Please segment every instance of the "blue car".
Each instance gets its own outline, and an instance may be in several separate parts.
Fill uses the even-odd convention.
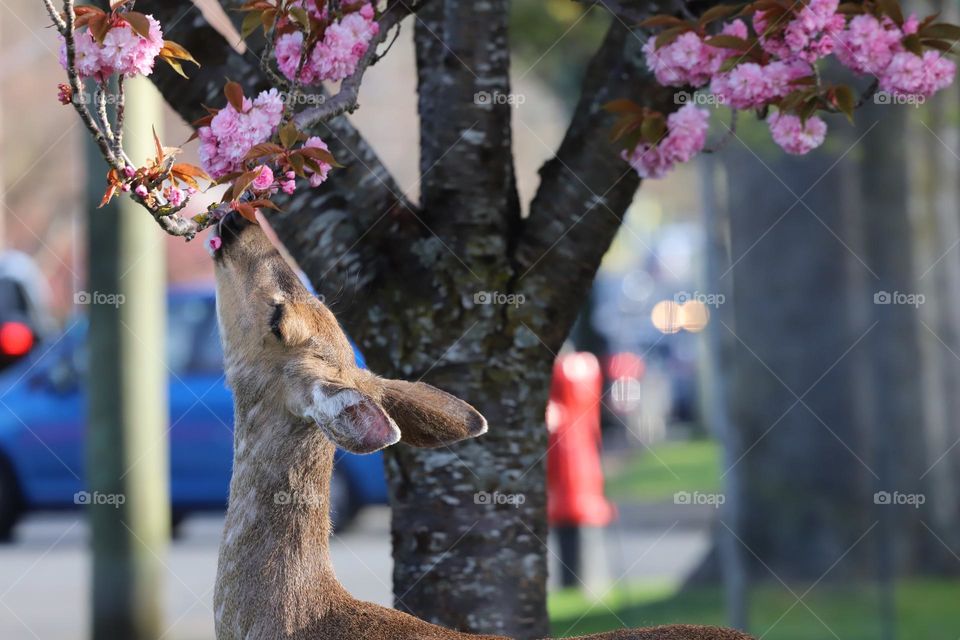
[[[86,321],[79,317],[56,340],[38,346],[31,355],[0,374],[0,539],[9,538],[17,519],[28,511],[77,508],[83,501],[85,454],[84,439],[87,410],[83,383],[86,366]],[[168,336],[165,361],[169,371],[169,412],[170,490],[174,528],[188,513],[226,508],[233,449],[233,401],[225,382],[213,291],[209,289],[179,289],[168,295]],[[334,525],[344,527],[361,506],[388,501],[381,454],[359,456],[338,450],[331,493]],[[364,366],[362,356],[356,351],[358,365]]]

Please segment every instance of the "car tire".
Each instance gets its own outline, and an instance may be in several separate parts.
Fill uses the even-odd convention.
[[[180,511],[171,511],[171,519],[170,534],[171,540],[176,541],[181,539],[183,535],[183,531],[182,526],[187,517],[188,513]]]
[[[11,466],[5,458],[0,455],[0,543],[12,541],[14,527],[22,511],[22,498],[18,482]]]
[[[331,523],[335,533],[340,533],[346,530],[356,515],[357,509],[356,502],[353,497],[348,476],[342,471],[335,468],[330,485],[330,501]]]

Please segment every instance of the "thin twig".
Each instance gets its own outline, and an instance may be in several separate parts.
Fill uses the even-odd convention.
[[[735,135],[739,111],[735,109],[731,109],[731,121],[726,134],[725,134],[713,144],[703,149],[703,153],[715,153],[722,149]]]
[[[122,145],[123,145],[125,106],[125,90],[124,88],[125,78],[124,74],[120,74],[118,78],[117,87],[115,115],[116,117],[116,129],[114,133],[114,144],[115,152],[119,155],[123,153]]]
[[[95,92],[95,102],[98,116],[102,130],[108,142],[115,144],[114,138],[107,110],[106,97],[106,88],[104,84],[98,82]]]
[[[66,18],[64,33],[68,77],[72,94],[72,104],[98,146],[104,159],[113,167],[119,170],[123,168],[119,163],[102,131],[98,128],[83,98],[83,85],[79,77],[76,67],[75,28],[74,0],[64,0],[64,11]]]
[[[45,7],[55,26],[60,34],[64,35],[66,28],[66,23],[64,20],[56,10],[53,4],[52,0],[43,0]]]

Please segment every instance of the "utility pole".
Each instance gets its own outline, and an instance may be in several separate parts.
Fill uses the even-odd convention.
[[[88,253],[89,267],[89,351],[87,467],[93,561],[92,640],[155,640],[164,634],[162,595],[165,555],[170,533],[167,378],[165,363],[166,287],[164,257],[160,231],[141,207],[125,196],[100,209],[96,208],[106,186],[106,165],[88,141],[89,193]],[[161,121],[161,98],[147,79],[127,80],[125,146],[133,162],[141,163],[153,153],[151,128]]]

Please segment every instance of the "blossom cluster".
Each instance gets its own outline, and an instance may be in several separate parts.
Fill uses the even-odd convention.
[[[115,73],[131,76],[142,74],[146,76],[152,73],[155,61],[164,45],[162,30],[158,21],[151,15],[145,15],[149,28],[146,37],[137,32],[130,23],[120,15],[112,18],[109,29],[99,43],[89,28],[80,29],[74,33],[76,49],[75,54],[77,72],[81,78],[94,78],[101,82]],[[61,41],[59,60],[64,69],[67,69],[66,43]]]
[[[270,139],[277,129],[283,115],[284,105],[282,98],[276,89],[262,91],[255,99],[243,98],[242,109],[238,111],[232,104],[228,104],[217,112],[210,121],[209,125],[200,127],[197,132],[200,140],[199,153],[202,167],[212,178],[217,179],[234,172],[241,170],[244,158],[253,146]]]
[[[789,9],[758,2],[740,15],[753,15],[749,25],[739,18],[725,23],[714,36],[706,32],[710,19],[694,24],[670,17],[659,17],[659,25],[671,25],[670,32],[649,39],[644,48],[647,66],[663,86],[702,88],[715,95],[714,103],[728,105],[734,109],[756,109],[762,114],[771,107],[775,110],[766,118],[773,140],[789,154],[804,154],[823,143],[828,125],[814,113],[818,110],[851,112],[855,105],[847,87],[830,90],[821,87],[817,65],[826,56],[833,55],[854,74],[875,76],[879,89],[900,97],[925,98],[951,84],[957,67],[939,51],[922,47],[932,36],[922,30],[933,20],[919,21],[914,15],[904,20],[898,11],[870,13],[865,6],[851,12],[849,4],[841,7],[838,0],[804,0]],[[628,158],[642,176],[658,177],[676,154],[668,148],[662,152],[656,148],[669,143],[669,135],[658,144],[641,143]]]
[[[872,15],[865,14],[854,17],[840,37],[841,46],[837,49],[837,57],[843,64],[857,73],[873,75],[879,79],[880,89],[895,95],[926,98],[952,83],[956,70],[955,64],[938,51],[929,50],[920,55],[906,50],[902,43],[904,38],[918,33],[919,21],[913,15],[899,27],[887,17],[879,19]]]
[[[660,178],[672,169],[675,164],[687,162],[704,148],[709,122],[709,113],[705,110],[688,103],[667,117],[666,134],[656,143],[642,142],[629,154],[625,153],[625,158],[642,178]]]
[[[374,7],[369,3],[364,3],[358,10],[352,11],[327,25],[322,36],[307,53],[298,79],[305,85],[312,85],[324,81],[339,81],[353,74],[360,60],[367,51],[371,41],[379,33],[379,25],[376,21]],[[279,70],[290,80],[295,79],[305,44],[305,37],[301,30],[282,34],[277,40],[274,53]],[[326,11],[317,15],[314,8],[311,15],[320,19],[326,19]]]
[[[275,172],[269,164],[259,164],[252,170],[257,172],[250,186],[257,197],[266,197],[271,196],[282,190],[286,195],[292,195],[296,188],[296,172],[291,169]],[[309,167],[304,167],[304,172],[311,187],[316,187],[323,183],[327,178],[332,165],[322,161],[317,161],[318,172]],[[307,139],[302,145],[302,149],[321,149],[328,152],[327,144],[320,137],[314,136]]]

